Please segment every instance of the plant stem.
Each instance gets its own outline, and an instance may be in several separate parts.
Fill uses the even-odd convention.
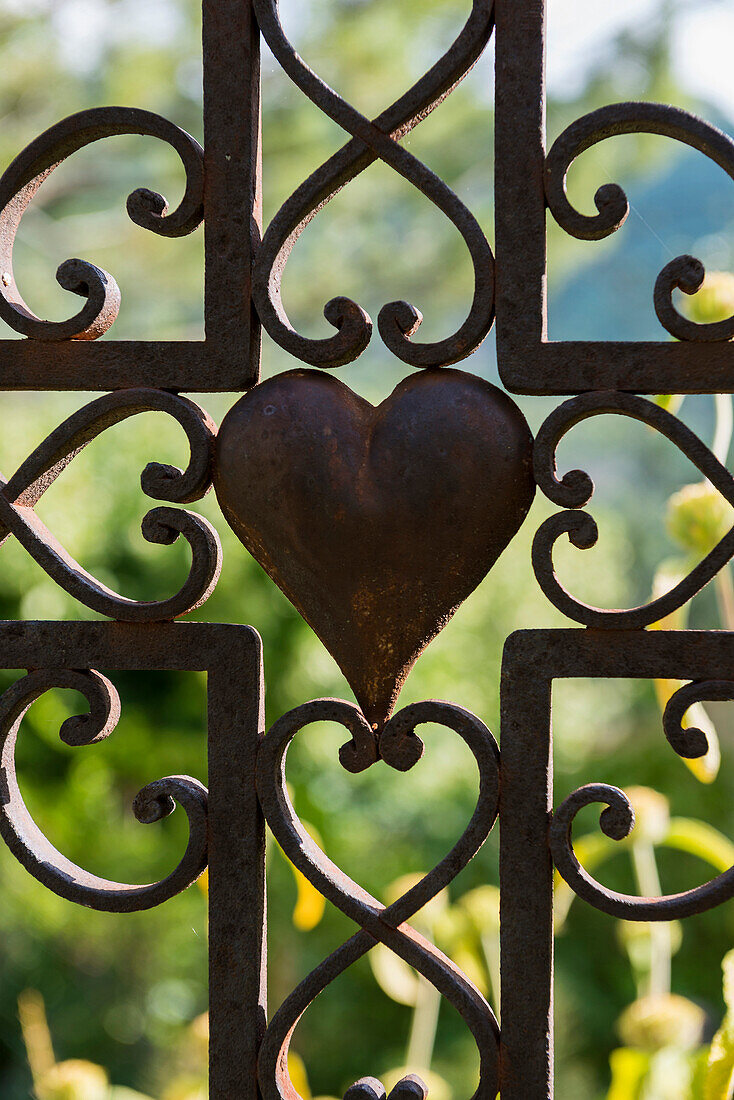
[[[422,976],[418,974],[418,987],[406,1057],[406,1065],[410,1068],[430,1070],[437,1027],[441,996],[437,989]]]
[[[22,1033],[35,1090],[38,1092],[43,1078],[56,1063],[43,998],[39,992],[29,989],[21,993],[18,998],[18,1010]]]
[[[715,575],[715,589],[719,611],[723,626],[727,630],[734,630],[734,587],[728,563]]]
[[[638,995],[662,995],[669,994],[671,990],[671,970],[672,950],[671,927],[667,922],[650,922],[648,926],[650,938],[650,967],[646,990],[638,989]],[[653,845],[643,840],[632,843],[632,859],[638,886],[641,895],[648,897],[658,897],[662,894]]]
[[[715,428],[712,449],[712,454],[725,466],[727,461],[734,427],[734,417],[732,406],[731,396],[727,394],[715,394]]]
[[[498,934],[481,936],[481,945],[485,960],[490,981],[490,996],[499,1023],[500,1017],[500,947]]]

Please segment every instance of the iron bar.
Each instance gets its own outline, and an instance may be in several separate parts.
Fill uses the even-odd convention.
[[[545,0],[471,0],[465,25],[435,64],[374,119],[361,114],[307,66],[285,34],[276,0],[203,0],[203,148],[173,122],[136,107],[100,107],[69,116],[29,143],[0,178],[0,316],[26,340],[0,340],[1,389],[113,390],[80,408],[35,448],[10,479],[0,478],[0,546],[13,534],[55,582],[84,605],[117,621],[106,623],[0,623],[0,666],[28,670],[0,699],[0,832],[15,856],[45,885],[70,901],[102,910],[129,911],[158,905],[192,883],[209,864],[210,1097],[216,1100],[299,1100],[287,1065],[290,1038],[303,1012],[333,980],[380,942],[418,971],[460,1012],[480,1051],[478,1099],[548,1100],[553,1096],[553,866],[580,897],[605,913],[633,920],[670,920],[713,907],[734,895],[734,868],[692,891],[659,899],[610,892],[581,868],[573,849],[572,823],[581,807],[599,803],[605,835],[622,840],[635,827],[631,803],[622,791],[594,778],[553,810],[552,687],[569,676],[688,680],[668,701],[661,726],[669,747],[689,760],[707,753],[706,733],[684,722],[694,702],[734,699],[733,633],[643,630],[689,602],[734,555],[734,527],[672,590],[640,607],[609,611],[579,602],[556,578],[552,554],[559,536],[586,550],[599,535],[587,506],[595,487],[584,470],[557,474],[556,448],[576,423],[604,414],[629,416],[658,431],[683,452],[733,507],[734,478],[689,427],[637,393],[734,392],[734,318],[697,325],[675,309],[673,291],[696,294],[705,274],[698,258],[678,255],[660,271],[649,303],[672,342],[548,341],[546,218],[577,239],[599,240],[619,230],[630,206],[615,182],[598,188],[594,216],[576,211],[565,192],[568,169],[590,147],[619,134],[652,133],[692,146],[734,178],[734,140],[675,106],[644,103],[611,104],[576,120],[545,150]],[[52,687],[75,687],[91,709],[61,725],[62,740],[83,747],[111,735],[121,714],[114,684],[94,669],[207,671],[209,791],[186,775],[154,779],[137,796],[133,809],[141,823],[161,820],[179,800],[189,817],[190,837],[179,866],[158,883],[131,886],[90,875],[57,852],[28,815],[15,777],[14,743],[30,703]],[[140,187],[128,198],[128,214],[141,228],[170,237],[205,228],[205,338],[201,341],[95,341],[112,329],[121,301],[113,275],[77,258],[60,265],[57,280],[86,301],[67,321],[44,322],[24,303],[12,269],[13,238],[27,206],[54,168],[87,144],[128,132],[156,137],[177,150],[187,178],[183,199],[171,213],[162,195]],[[403,299],[382,306],[376,327],[391,355],[417,371],[375,408],[331,375],[301,367],[340,368],[361,356],[372,336],[372,320],[356,301],[337,295],[323,309],[335,333],[316,340],[294,330],[280,288],[290,251],[308,224],[336,194],[378,160],[419,190],[458,229],[471,259],[474,286],[463,321],[442,340],[416,341],[422,313]],[[468,826],[446,857],[388,907],[339,869],[307,834],[285,788],[285,756],[292,738],[315,721],[336,721],[350,733],[338,757],[350,773],[382,765],[407,773],[424,754],[417,727],[433,721],[453,731],[472,752],[479,774],[479,798]],[[159,601],[134,601],[102,585],[66,552],[34,511],[43,494],[80,451],[107,428],[144,411],[166,412],[183,428],[191,451],[185,469],[149,462],[140,479],[145,494],[163,502],[142,521],[146,540],[170,546],[180,534],[192,547],[191,571],[178,593]],[[533,565],[540,587],[554,606],[589,629],[517,631],[505,644],[501,693],[502,756],[483,721],[457,705],[429,699],[393,713],[402,684],[421,652],[491,569],[526,517],[537,485],[562,511],[546,520],[534,536]],[[222,569],[219,536],[203,517],[179,507],[200,500],[212,487],[234,532],[318,634],[342,668],[359,703],[317,699],[286,714],[264,733],[262,647],[251,627],[170,623],[207,600]],[[469,74],[494,34],[496,25],[496,258],[472,211],[402,142]],[[407,923],[480,851],[500,814],[502,1031],[487,1001],[460,969]],[[316,967],[266,1020],[265,821],[290,859],[315,888],[358,926],[354,934]],[[347,135],[344,144],[295,189],[262,232],[260,60],[261,37],[292,83]],[[511,393],[576,394],[548,416],[535,441],[513,400],[479,377],[445,367],[471,356],[493,326],[496,308],[499,373]],[[300,365],[259,386],[261,326]],[[180,391],[247,391],[225,417],[221,429]],[[426,1084],[410,1071],[392,1089],[389,1100],[426,1100]],[[372,1076],[349,1086],[344,1100],[386,1100],[386,1087]]]

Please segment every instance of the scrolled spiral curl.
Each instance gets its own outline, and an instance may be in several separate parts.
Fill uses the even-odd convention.
[[[192,561],[189,573],[178,593],[162,601],[134,601],[118,594],[89,575],[61,546],[33,510],[43,494],[80,451],[107,428],[143,411],[161,411],[175,418],[186,433],[190,450],[190,461],[184,470],[162,463],[148,463],[141,476],[142,489],[152,498],[184,504],[202,498],[211,488],[212,457],[217,428],[206,412],[185,398],[164,391],[142,388],[106,394],[80,409],[59,426],[36,448],[7,483],[0,478],[0,546],[12,533],[54,581],[84,605],[110,617],[132,621],[154,621],[175,618],[201,605],[213,591],[221,570],[221,547],[217,533],[209,522],[195,513],[169,507],[155,507],[143,518],[142,533],[147,542],[170,546],[181,535],[191,547]]]
[[[694,704],[706,701],[711,702],[723,702],[734,701],[734,681],[712,680],[710,681],[695,681],[684,685],[672,694],[666,705],[663,715],[663,729],[668,742],[678,755],[686,759],[696,759],[705,756],[709,749],[706,733],[700,728],[693,726],[684,726],[683,721],[686,713]]]
[[[603,107],[576,120],[557,138],[546,158],[545,183],[547,205],[560,227],[577,239],[596,241],[607,237],[623,225],[629,213],[629,202],[623,189],[616,183],[605,184],[597,190],[594,200],[597,210],[595,215],[582,214],[570,203],[566,188],[567,173],[574,160],[591,147],[611,137],[622,134],[647,133],[662,135],[681,142],[701,152],[716,163],[734,180],[734,140],[722,131],[687,111],[669,105],[640,102],[624,102]],[[666,265],[657,278],[654,293],[654,306],[660,323],[672,336],[685,341],[727,341],[734,338],[734,316],[716,323],[699,323],[683,317],[673,305],[673,291],[677,288],[690,295],[700,290],[706,272],[701,261],[689,255],[682,255]]]
[[[480,1056],[480,1082],[472,1100],[494,1100],[498,1089],[498,1026],[490,1006],[461,970],[406,922],[455,878],[481,847],[496,821],[499,793],[499,750],[488,728],[472,713],[447,702],[428,701],[410,706],[389,720],[380,734],[372,729],[356,707],[342,700],[315,700],[289,712],[273,725],[261,743],[256,764],[256,787],[266,820],[286,855],[324,897],[360,926],[360,930],[315,968],[281,1005],[270,1021],[258,1057],[258,1075],[264,1100],[298,1100],[299,1095],[290,1078],[287,1063],[291,1038],[300,1018],[319,993],[379,941],[417,969],[461,1014],[476,1041]],[[397,770],[408,771],[422,755],[423,744],[414,732],[419,723],[436,722],[453,730],[466,742],[477,763],[480,781],[476,808],[463,834],[442,861],[387,908],[338,868],[304,829],[291,802],[285,779],[285,755],[294,736],[309,723],[320,720],[339,721],[353,736],[339,752],[342,765],[355,772],[380,758]],[[385,1089],[375,1078],[363,1078],[346,1091],[348,1100],[383,1100]],[[408,1074],[391,1093],[393,1100],[425,1100],[425,1087],[420,1078]],[[356,754],[361,768],[353,767]]]
[[[551,413],[539,430],[534,447],[534,473],[538,486],[552,502],[568,509],[580,509],[592,498],[594,483],[585,471],[573,470],[558,477],[556,454],[560,441],[575,425],[588,418],[605,414],[623,415],[647,424],[673,442],[725,498],[734,507],[734,478],[697,436],[678,419],[660,406],[636,395],[614,392],[584,394],[566,401]],[[734,555],[734,526],[684,579],[663,595],[633,609],[611,610],[594,607],[576,599],[558,580],[553,561],[554,545],[564,533],[577,549],[589,549],[597,543],[598,529],[593,518],[586,512],[567,510],[550,517],[540,526],[533,541],[532,558],[535,575],[546,597],[563,613],[586,626],[617,629],[633,629],[648,626],[663,619],[694,597]]]
[[[554,813],[550,828],[549,841],[553,861],[559,873],[576,895],[597,909],[620,919],[635,921],[664,921],[682,919],[715,907],[734,897],[734,866],[707,883],[685,892],[653,898],[638,897],[610,890],[599,883],[580,864],[573,848],[572,828],[575,817],[584,807],[599,803],[607,805],[600,815],[600,828],[610,839],[621,841],[630,836],[635,824],[634,810],[623,790],[607,784],[596,783],[583,786],[569,795]]]
[[[167,202],[163,196],[146,188],[138,188],[127,198],[127,210],[132,222],[165,238],[183,236],[197,228],[203,217],[203,151],[193,137],[159,115],[138,108],[104,107],[87,110],[70,116],[45,131],[19,154],[0,178],[0,317],[16,331],[27,337],[47,341],[96,339],[105,333],[116,319],[120,305],[120,291],[112,275],[88,262],[77,258],[66,260],[57,270],[56,277],[61,287],[86,299],[80,311],[66,321],[50,322],[36,316],[20,294],[13,272],[13,251],[15,236],[23,214],[42,184],[60,164],[76,151],[102,138],[127,134],[138,134],[156,137],[172,146],[181,159],[186,175],[185,193],[177,208],[169,213]]]
[[[33,820],[22,798],[15,771],[15,748],[19,729],[26,713],[34,701],[53,688],[68,688],[80,692],[89,702],[90,713],[65,719],[59,735],[64,742],[75,747],[92,745],[108,737],[116,727],[120,717],[120,702],[115,688],[107,678],[93,670],[44,669],[30,671],[0,696],[0,834],[15,857],[38,881],[65,899],[96,910],[112,912],[132,912],[153,908],[179,893],[197,879],[207,865],[207,790],[196,780],[187,776],[171,776],[149,783],[136,796],[133,807],[137,820],[147,824],[161,820],[170,814],[178,802],[185,811],[189,822],[189,838],[185,852],[177,867],[163,880],[149,885],[128,885],[104,879],[85,871],[57,851]]]
[[[690,255],[683,255],[674,259],[662,269],[656,281],[654,296],[654,303],[657,316],[664,328],[680,341],[731,341],[734,337],[734,315],[721,321],[704,323],[694,321],[681,315],[673,303],[673,290],[678,289],[689,295],[693,295],[702,287],[705,277],[705,267],[701,261]]]
[[[374,120],[369,120],[340,97],[309,68],[290,43],[281,24],[277,0],[253,0],[262,35],[285,72],[313,103],[348,133],[352,139],[302,183],[279,210],[264,235],[253,269],[253,299],[263,326],[279,345],[302,361],[318,367],[336,368],[354,360],[366,349],[372,335],[372,319],[354,300],[341,296],[329,300],[323,313],[337,334],[324,339],[306,339],[294,329],[283,306],[281,286],[284,270],[294,245],[315,215],[348,183],[379,158],[415,186],[456,226],[468,248],[474,270],[474,295],[468,317],[452,336],[434,343],[418,344],[411,339],[422,321],[422,313],[405,300],[383,305],[377,321],[383,343],[402,361],[416,367],[437,367],[457,362],[474,352],[490,330],[494,319],[494,257],[485,236],[473,215],[444,182],[397,143],[442,102],[469,72],[488,44],[494,25],[494,0],[473,0],[471,13],[462,31],[445,55],[411,88]]]

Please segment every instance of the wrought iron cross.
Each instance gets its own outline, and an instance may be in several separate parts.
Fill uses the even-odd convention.
[[[609,412],[643,421],[680,448],[733,506],[734,478],[688,427],[640,394],[734,392],[734,320],[698,325],[677,313],[672,291],[697,292],[705,274],[697,258],[680,256],[662,270],[650,298],[665,333],[659,342],[549,342],[546,330],[546,218],[583,240],[600,240],[619,229],[630,207],[616,183],[600,185],[593,216],[576,211],[564,190],[567,169],[588,147],[620,133],[653,132],[693,146],[734,177],[734,141],[718,129],[676,107],[646,103],[612,104],[573,122],[545,153],[543,0],[473,0],[465,26],[437,64],[374,120],[363,116],[310,70],[287,39],[275,0],[203,0],[204,148],[172,122],[140,109],[104,107],[67,117],[30,143],[0,179],[0,317],[26,339],[1,341],[3,389],[104,390],[54,431],[0,488],[1,539],[15,537],[59,586],[111,622],[0,623],[3,666],[30,670],[0,698],[1,788],[0,831],[13,853],[39,881],[71,902],[124,913],[158,905],[192,883],[208,864],[210,887],[210,1094],[213,1100],[298,1100],[286,1066],[291,1034],[305,1008],[336,977],[380,942],[414,967],[457,1008],[478,1045],[481,1100],[540,1100],[552,1097],[553,866],[589,905],[629,920],[672,920],[709,908],[734,896],[734,869],[685,894],[652,899],[615,894],[594,881],[573,854],[572,825],[579,808],[598,802],[602,831],[616,840],[629,835],[635,817],[624,792],[600,782],[581,787],[552,812],[551,690],[555,679],[578,677],[668,678],[691,682],[671,697],[662,724],[673,751],[690,759],[706,753],[706,734],[683,723],[694,701],[734,699],[734,640],[727,632],[644,631],[693,597],[734,555],[734,528],[681,583],[643,607],[609,611],[585,605],[559,584],[552,549],[564,533],[580,551],[595,544],[598,529],[585,510],[594,486],[584,471],[557,472],[555,454],[563,436],[582,420]],[[181,803],[191,825],[188,846],[176,870],[159,883],[135,887],[93,877],[57,852],[34,824],[22,800],[13,768],[16,736],[29,705],[51,687],[75,687],[89,700],[89,713],[63,723],[61,738],[71,745],[89,745],[109,735],[121,713],[115,687],[94,668],[205,670],[208,674],[209,790],[185,775],[152,781],[134,800],[137,819],[154,823]],[[48,175],[73,152],[109,134],[149,134],[173,146],[186,169],[186,193],[173,212],[159,194],[141,187],[127,199],[130,218],[151,232],[176,238],[205,224],[205,340],[198,342],[96,342],[115,322],[121,299],[113,276],[78,258],[62,263],[56,278],[84,302],[67,322],[44,322],[24,302],[13,275],[13,242],[22,214]],[[479,796],[471,821],[446,858],[387,908],[336,867],[307,834],[288,797],[283,764],[291,739],[321,719],[340,723],[348,735],[338,757],[354,773],[378,762],[407,772],[423,754],[420,725],[437,721],[467,744],[479,770]],[[324,306],[333,334],[316,340],[296,332],[285,310],[280,285],[290,251],[307,224],[335,194],[378,159],[423,193],[460,232],[474,267],[474,295],[456,332],[421,343],[421,312],[404,300],[383,305],[376,326],[357,302],[339,296]],[[192,567],[180,591],[160,602],[138,602],[110,590],[75,562],[37,517],[34,505],[81,449],[112,424],[151,408],[176,418],[191,445],[186,470],[151,462],[142,473],[143,490],[158,503],[143,520],[144,538],[166,545],[182,536],[191,545]],[[535,534],[532,565],[549,601],[585,629],[520,631],[505,642],[502,684],[502,755],[484,723],[456,702],[426,701],[394,711],[402,683],[421,652],[490,569],[526,517],[536,486],[561,510]],[[205,602],[222,568],[219,541],[209,522],[183,508],[213,487],[232,529],[308,621],[339,663],[358,701],[308,700],[263,732],[261,643],[251,627],[171,622]],[[403,145],[401,140],[449,95],[485,50],[496,34],[496,261],[477,219],[445,183]],[[457,966],[411,928],[410,917],[456,877],[484,842],[500,814],[502,1030],[486,1000]],[[292,862],[358,929],[308,976],[266,1021],[264,825],[266,821]],[[345,132],[345,144],[296,189],[262,232],[259,51],[262,38],[293,83]],[[500,375],[513,393],[572,395],[550,415],[534,440],[509,396],[470,373],[450,368],[475,352],[495,322]],[[378,337],[411,372],[381,406],[374,408],[326,370],[351,363]],[[261,325],[297,364],[308,365],[259,384]],[[219,429],[184,392],[243,392]],[[348,1100],[382,1100],[385,1088],[371,1076],[350,1086]],[[397,1100],[423,1100],[426,1085],[411,1072],[390,1093]]]

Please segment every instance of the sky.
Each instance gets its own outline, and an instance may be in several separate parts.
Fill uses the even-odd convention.
[[[605,47],[611,37],[623,30],[642,26],[659,16],[664,0],[548,0],[548,88],[551,95],[570,97],[582,90],[587,76],[604,54]],[[677,0],[672,35],[672,58],[675,74],[683,87],[697,97],[715,105],[724,116],[734,120],[734,0]]]
[[[724,117],[734,119],[734,0],[548,0],[548,85],[550,94],[564,98],[578,94],[594,65],[603,59],[611,37],[620,31],[654,21],[666,2],[676,8],[672,37],[673,64],[678,81],[696,97],[713,104]],[[0,10],[39,10],[50,13],[62,53],[67,50],[71,63],[93,66],[99,61],[106,35],[168,39],[179,30],[181,22],[176,0],[118,0],[113,5],[96,0],[0,0]],[[323,10],[323,0],[281,0],[282,20],[291,32],[307,19],[310,7]],[[469,0],[462,0],[459,9],[469,8]]]

